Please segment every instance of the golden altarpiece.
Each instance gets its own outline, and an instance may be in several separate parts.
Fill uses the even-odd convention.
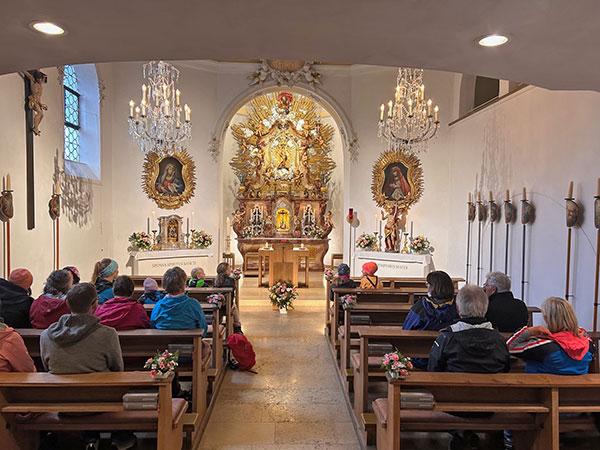
[[[248,118],[243,122],[232,126],[233,135],[239,146],[235,156],[230,163],[240,183],[237,198],[240,207],[235,213],[233,228],[238,237],[238,248],[244,258],[251,252],[256,252],[267,243],[286,243],[297,245],[304,244],[310,251],[310,269],[323,270],[323,259],[329,248],[328,237],[333,227],[331,212],[326,211],[328,199],[328,182],[336,165],[330,156],[333,127],[321,122],[318,107],[310,98],[287,92],[278,92],[257,97],[249,103]]]

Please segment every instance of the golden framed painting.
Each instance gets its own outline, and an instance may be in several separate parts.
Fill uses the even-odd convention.
[[[419,200],[423,192],[423,173],[420,161],[415,155],[407,153],[402,149],[390,150],[383,153],[376,162],[373,168],[372,179],[372,195],[377,206],[384,209],[390,214],[396,206],[401,211],[406,211]]]
[[[190,201],[194,194],[195,188],[195,164],[187,151],[183,150],[182,151],[162,156],[154,152],[148,153],[145,158],[143,174],[142,178],[143,190],[161,209],[168,209],[172,210],[177,209]]]

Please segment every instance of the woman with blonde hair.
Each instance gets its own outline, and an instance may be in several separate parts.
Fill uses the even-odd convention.
[[[571,304],[562,298],[551,297],[544,301],[541,307],[543,318],[547,326],[524,327],[513,335],[507,342],[510,353],[526,361],[525,373],[548,373],[560,375],[575,375],[587,373],[595,349],[586,331],[579,327],[575,312]]]
[[[104,258],[95,264],[91,280],[91,283],[95,285],[98,296],[98,303],[101,304],[110,299],[114,298],[113,283],[117,276],[119,275],[118,264],[115,260],[108,258]]]

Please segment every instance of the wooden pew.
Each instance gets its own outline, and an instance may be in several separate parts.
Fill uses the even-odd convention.
[[[135,371],[142,370],[146,360],[158,350],[170,349],[172,351],[180,350],[180,356],[179,365],[176,370],[181,379],[190,378],[193,386],[192,393],[191,411],[184,417],[185,429],[190,439],[199,442],[202,433],[208,421],[207,409],[209,405],[208,395],[209,364],[214,358],[214,346],[209,354],[202,358],[202,340],[203,330],[196,329],[188,330],[170,330],[141,329],[137,330],[118,331],[119,339],[126,371]],[[38,370],[43,370],[40,355],[40,335],[45,330],[31,329],[17,329],[16,331],[22,336],[29,353],[36,363]],[[210,405],[214,402],[216,389],[213,389]]]
[[[561,428],[561,420],[569,424],[570,418],[561,419],[559,413],[600,412],[600,375],[594,374],[575,376],[565,376],[542,374],[486,374],[413,372],[404,380],[394,380],[387,376],[388,384],[387,398],[381,398],[372,403],[377,419],[377,450],[400,450],[400,431],[430,431],[469,430],[477,431],[512,430],[515,441],[515,448],[533,448],[539,450],[559,450],[559,432],[567,428]],[[432,410],[400,409],[401,393],[416,388],[432,392],[436,403]],[[485,418],[464,418],[451,415],[446,412],[495,412],[492,416]]]
[[[154,379],[146,372],[112,372],[71,375],[55,375],[47,373],[0,373],[0,438],[2,450],[37,450],[39,443],[39,431],[44,430],[68,431],[75,430],[102,431],[127,430],[157,433],[157,450],[170,450],[182,448],[183,418],[187,404],[184,399],[172,399],[171,394],[172,375],[165,379]],[[148,391],[158,391],[160,409],[139,411],[124,410],[122,400],[123,394],[137,390]],[[29,420],[18,420],[15,413],[43,413]],[[85,413],[104,413],[82,416],[66,416],[57,414],[66,412]]]

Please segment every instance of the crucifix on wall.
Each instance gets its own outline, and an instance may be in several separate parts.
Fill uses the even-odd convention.
[[[40,136],[39,126],[44,115],[43,111],[47,110],[47,106],[42,101],[43,86],[47,81],[47,76],[41,71],[34,69],[22,73],[25,90],[25,100],[26,138],[26,174],[27,196],[27,229],[31,230],[35,228],[35,203],[34,180],[34,143],[33,139],[34,135]]]

